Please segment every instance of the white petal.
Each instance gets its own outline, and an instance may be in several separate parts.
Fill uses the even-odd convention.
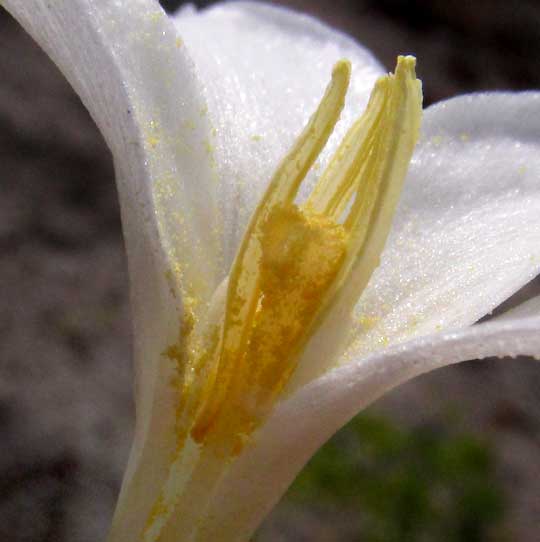
[[[535,276],[540,270],[540,93],[500,94],[461,96],[426,110],[422,137],[412,163],[401,203],[381,263],[357,306],[354,341],[348,350],[352,357],[417,336],[471,324],[489,312]]]
[[[193,9],[182,10],[176,18],[178,30],[196,64],[198,75],[203,82],[212,125],[215,130],[212,145],[219,182],[219,197],[222,208],[223,233],[225,252],[225,271],[229,267],[248,219],[278,164],[315,109],[329,80],[333,65],[338,59],[347,58],[352,62],[352,82],[341,123],[321,158],[323,164],[352,121],[362,113],[376,78],[384,71],[368,51],[348,37],[310,17],[286,9],[257,2],[229,2],[198,12]]]
[[[2,3],[55,61],[90,111],[113,153],[120,196],[131,278],[137,381],[137,433],[126,480],[130,480],[142,456],[149,456],[144,466],[151,472],[130,496],[137,499],[137,492],[152,503],[165,472],[174,438],[173,419],[174,408],[170,378],[171,369],[162,356],[163,349],[178,336],[181,309],[177,282],[166,279],[166,270],[177,265],[181,255],[187,287],[193,284],[204,301],[215,287],[217,253],[212,251],[212,238],[214,197],[211,188],[211,166],[207,151],[209,133],[200,90],[189,58],[179,45],[176,30],[157,2],[152,0],[6,0]]]
[[[245,541],[284,492],[311,455],[336,431],[359,411],[393,388],[425,372],[454,363],[475,358],[529,355],[540,359],[540,317],[502,322],[489,322],[451,333],[433,335],[415,340],[335,369],[299,390],[289,399],[280,404],[255,439],[254,445],[232,466],[213,501],[209,515],[204,521],[206,539]]]
[[[112,150],[116,167],[120,172],[118,183],[126,225],[137,221],[136,234],[127,228],[128,248],[132,253],[148,231],[153,235],[154,251],[165,249],[166,257],[177,263],[176,252],[182,252],[182,262],[193,261],[189,280],[208,283],[207,289],[211,295],[216,285],[214,263],[218,255],[211,252],[210,234],[214,213],[214,194],[211,188],[211,164],[207,152],[209,132],[207,122],[200,113],[206,108],[190,59],[180,45],[174,26],[155,0],[120,0],[112,2],[105,0],[81,0],[48,2],[44,0],[6,0],[3,4],[20,22],[56,63],[77,92],[89,110]],[[159,239],[156,231],[156,210],[163,220],[159,225]]]

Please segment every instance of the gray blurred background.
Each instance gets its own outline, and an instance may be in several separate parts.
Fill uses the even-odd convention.
[[[112,513],[130,443],[133,420],[131,392],[131,344],[126,265],[110,154],[88,115],[57,69],[13,20],[0,7],[0,253],[0,542],[94,542],[104,538]],[[406,541],[495,540],[536,541],[540,504],[540,368],[531,361],[486,361],[441,370],[400,388],[371,408],[359,431],[380,452],[365,463],[370,451],[359,446],[358,464],[368,464],[367,475],[353,460],[347,472],[330,451],[324,452],[304,482],[272,515],[258,534],[260,542],[391,540],[385,518],[400,525],[395,538]],[[292,0],[278,3],[312,13],[358,38],[390,69],[399,53],[415,53],[427,104],[460,93],[490,89],[540,88],[540,5],[537,1],[353,0],[314,1]],[[420,457],[461,446],[477,451],[460,455],[455,472],[466,482],[446,492],[449,483],[425,479],[425,487],[405,490],[404,504],[426,493],[439,511],[442,522],[450,521],[446,510],[478,506],[463,504],[470,480],[479,477],[475,495],[487,495],[475,513],[487,518],[478,528],[477,517],[455,520],[451,527],[409,527],[413,516],[429,523],[435,512],[423,518],[421,511],[429,508],[421,498],[416,510],[408,511],[399,504],[387,512],[388,496],[370,497],[383,486],[392,496],[399,491],[385,478],[391,467],[376,462],[392,448],[407,451],[400,464],[406,467]],[[345,493],[366,492],[360,503],[334,496],[328,485],[340,491],[339,480],[325,485],[337,472],[344,472],[352,486]],[[352,449],[350,432],[339,436],[333,447]],[[361,477],[376,473],[371,489],[362,489]],[[163,6],[172,11],[181,3],[163,0]],[[442,487],[442,495],[432,496],[433,487]],[[519,295],[528,296],[534,284]],[[361,511],[364,502],[371,515]]]

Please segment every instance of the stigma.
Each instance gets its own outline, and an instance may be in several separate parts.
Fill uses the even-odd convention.
[[[240,453],[252,434],[263,422],[279,399],[296,368],[308,342],[335,307],[344,302],[356,301],[379,263],[419,131],[421,116],[421,85],[415,75],[415,58],[399,56],[394,74],[383,76],[376,83],[365,112],[350,128],[308,197],[302,202],[297,201],[300,187],[332,134],[343,108],[350,78],[350,63],[342,60],[335,65],[329,85],[315,113],[277,169],[249,222],[226,282],[204,322],[189,326],[183,337],[184,345],[174,357],[179,364],[178,430],[182,443],[189,437],[196,445],[213,450],[219,455],[232,458]]]

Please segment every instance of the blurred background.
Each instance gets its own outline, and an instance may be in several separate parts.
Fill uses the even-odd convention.
[[[125,258],[110,155],[92,121],[57,69],[13,20],[0,7],[0,253],[0,540],[10,542],[93,542],[104,539],[112,513],[130,443],[132,426],[130,326]],[[257,542],[395,542],[536,541],[540,510],[540,367],[527,359],[511,362],[488,360],[440,370],[396,390],[354,420],[322,448],[257,534]],[[415,53],[427,104],[456,94],[480,90],[540,88],[540,3],[534,0],[455,2],[428,0],[291,0],[278,3],[311,13],[353,35],[373,51],[390,70],[398,53]],[[524,298],[539,287],[536,281],[517,295]],[[181,2],[162,0],[163,7],[172,12]]]

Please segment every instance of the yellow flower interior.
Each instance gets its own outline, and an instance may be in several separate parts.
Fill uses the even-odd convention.
[[[240,452],[247,438],[268,414],[295,369],[304,347],[332,305],[339,300],[344,285],[360,267],[363,277],[369,278],[375,267],[389,230],[394,209],[418,133],[421,113],[421,94],[419,81],[415,78],[413,57],[399,57],[395,74],[378,79],[365,113],[350,129],[306,202],[300,206],[295,200],[301,184],[331,135],[343,107],[350,76],[350,64],[343,60],[334,67],[331,82],[316,112],[273,178],[248,227],[230,274],[222,322],[214,325],[213,338],[194,350],[196,355],[184,361],[193,378],[184,378],[182,393],[190,405],[190,436],[199,444],[219,441],[222,452],[234,455]],[[374,243],[377,257],[372,257]]]
[[[167,518],[189,513],[189,507],[196,508],[196,498],[178,508],[178,493],[187,493],[195,487],[216,483],[221,467],[241,452],[253,433],[269,414],[296,368],[307,343],[334,308],[352,308],[377,265],[384,245],[418,134],[421,117],[421,86],[415,75],[415,58],[399,56],[395,73],[380,78],[376,84],[365,112],[351,127],[305,202],[297,203],[298,190],[332,133],[342,111],[350,77],[350,63],[342,60],[335,65],[331,81],[317,110],[274,175],[247,228],[226,283],[216,293],[204,321],[191,318],[188,303],[181,340],[167,349],[166,355],[177,364],[178,405],[177,409],[178,457],[173,460],[169,479],[147,522],[145,540],[167,540],[177,535],[174,519],[169,526]],[[185,446],[198,453],[181,452]]]

